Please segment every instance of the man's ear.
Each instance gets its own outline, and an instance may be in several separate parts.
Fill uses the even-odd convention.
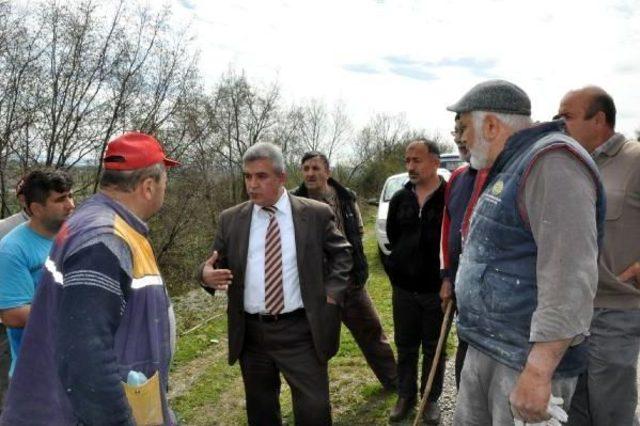
[[[30,216],[41,217],[44,210],[44,206],[37,202],[33,201],[33,202],[29,203],[29,205],[26,205],[26,209],[28,213]]]
[[[147,177],[141,181],[138,187],[138,190],[145,200],[150,200],[153,198],[154,186],[153,187],[154,179],[151,177]]]
[[[603,111],[599,111],[595,114],[594,119],[594,123],[598,126],[607,126],[606,120],[606,116],[604,112]]]
[[[500,123],[496,116],[492,114],[487,114],[484,118],[482,126],[483,135],[486,140],[490,142],[496,139],[500,132]]]

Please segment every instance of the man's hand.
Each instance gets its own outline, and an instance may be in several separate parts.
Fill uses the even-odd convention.
[[[214,251],[211,257],[206,260],[202,272],[202,282],[204,286],[212,288],[218,291],[226,291],[231,283],[233,278],[232,271],[228,269],[216,269],[215,265],[218,259],[218,252]]]
[[[533,369],[525,367],[518,379],[515,387],[509,396],[509,400],[514,418],[528,423],[541,422],[549,419],[550,416],[547,410],[551,394],[551,378],[547,375],[538,373]]]
[[[451,280],[448,278],[443,278],[439,294],[441,301],[441,308],[445,313],[447,304],[453,297],[453,286]]]
[[[563,398],[557,397],[551,395],[550,401],[547,410],[551,417],[550,419],[543,422],[530,423],[526,423],[523,421],[518,419],[514,419],[514,426],[560,426],[568,421],[568,416],[562,407],[564,402]]]
[[[637,287],[640,287],[640,261],[636,261],[618,276],[618,279],[623,282],[635,279],[635,283],[633,284]]]
[[[327,295],[326,297],[326,301],[328,304],[337,305],[336,301],[331,296]]]

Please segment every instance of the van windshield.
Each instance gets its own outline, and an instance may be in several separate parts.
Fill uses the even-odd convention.
[[[383,202],[387,202],[391,199],[395,192],[402,188],[409,178],[405,175],[406,176],[398,176],[394,178],[388,180],[385,186],[383,196]]]
[[[465,162],[459,159],[441,159],[440,166],[441,167],[446,169],[452,172],[461,166],[465,164]]]

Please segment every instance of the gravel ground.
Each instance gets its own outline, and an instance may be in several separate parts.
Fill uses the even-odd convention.
[[[440,405],[442,412],[441,425],[445,426],[449,426],[453,424],[453,415],[455,407],[456,398],[455,375],[455,355],[450,355],[447,361],[445,379],[443,392],[440,398]]]

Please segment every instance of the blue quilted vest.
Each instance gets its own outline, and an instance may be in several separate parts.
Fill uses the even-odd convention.
[[[532,345],[529,341],[531,319],[537,305],[536,265],[537,247],[529,226],[525,221],[526,213],[519,210],[518,199],[524,178],[540,154],[550,150],[563,149],[573,154],[591,170],[597,189],[597,203],[596,208],[599,245],[602,240],[605,208],[604,194],[597,167],[587,152],[576,142],[564,134],[561,122],[549,122],[516,133],[507,142],[505,148],[496,161],[487,179],[485,188],[475,208],[468,238],[462,256],[456,282],[456,293],[458,308],[458,331],[463,339],[479,350],[501,363],[518,370],[523,369]],[[586,368],[586,346],[584,342],[568,349],[555,372],[557,377],[569,377],[577,375]]]

